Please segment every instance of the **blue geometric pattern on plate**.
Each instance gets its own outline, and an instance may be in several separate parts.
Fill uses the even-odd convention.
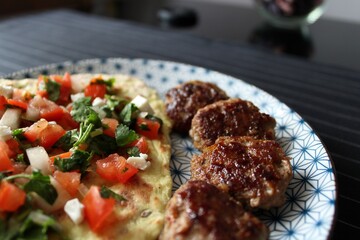
[[[197,79],[215,83],[227,92],[229,96],[242,98],[251,101],[263,111],[273,116],[277,120],[276,133],[276,138],[291,159],[294,176],[286,192],[287,202],[281,207],[259,212],[259,217],[270,227],[270,239],[288,240],[303,239],[327,239],[334,221],[336,194],[336,187],[333,169],[328,154],[318,137],[306,122],[295,112],[272,96],[258,88],[233,77],[203,68],[172,62],[142,59],[129,59],[115,58],[113,59],[93,59],[74,62],[67,62],[60,64],[52,64],[14,73],[9,76],[15,78],[36,77],[40,74],[61,73],[67,71],[74,73],[103,73],[112,74],[119,73],[133,75],[146,81],[148,85],[158,90],[162,99],[168,89],[188,80]],[[190,178],[190,160],[193,154],[199,153],[188,137],[172,134],[172,154],[170,167],[173,180],[173,191]]]

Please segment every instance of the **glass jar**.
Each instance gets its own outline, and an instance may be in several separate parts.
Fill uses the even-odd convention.
[[[322,14],[324,10],[324,0],[255,0],[258,9],[260,13],[268,22],[274,26],[282,28],[298,28],[310,24],[314,23]]]

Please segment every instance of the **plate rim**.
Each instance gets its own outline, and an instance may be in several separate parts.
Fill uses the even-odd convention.
[[[2,75],[0,75],[0,78],[13,80],[16,75],[24,74],[49,69],[53,70],[62,71],[62,69],[56,69],[60,66],[75,66],[81,64],[89,63],[94,64],[106,64],[110,61],[144,61],[144,60],[153,62],[164,63],[170,63],[172,64],[198,68],[198,69],[209,70],[213,73],[219,74],[240,81],[244,84],[248,85],[275,99],[278,103],[282,104],[289,109],[293,111],[296,115],[302,119],[301,115],[297,113],[294,109],[290,107],[285,103],[279,100],[278,98],[259,87],[246,81],[227,73],[201,66],[187,63],[170,60],[157,59],[153,58],[129,57],[105,57],[101,58],[89,58],[74,60],[70,60],[45,64],[32,67],[26,68]],[[325,151],[328,157],[332,167],[333,171],[334,181],[333,179],[334,185],[335,198],[333,218],[330,225],[326,239],[330,239],[332,238],[338,214],[338,199],[339,191],[338,180],[336,168],[331,154],[327,147],[324,143],[315,129],[306,121],[305,122],[314,133],[317,137]],[[121,68],[118,73],[121,74]]]

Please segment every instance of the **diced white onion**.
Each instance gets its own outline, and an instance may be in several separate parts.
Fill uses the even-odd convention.
[[[36,121],[39,120],[40,116],[40,110],[37,108],[33,107],[30,105],[29,105],[24,115],[23,116],[24,119],[32,121]]]
[[[5,141],[6,141],[12,138],[12,132],[10,127],[8,126],[0,126],[0,140]]]
[[[13,130],[19,128],[20,124],[21,109],[16,109],[8,108],[3,115],[0,121],[0,126],[7,126],[11,128]]]
[[[97,106],[93,106],[92,109],[98,114],[100,119],[102,119],[106,117],[106,112],[101,109],[101,108]]]
[[[141,170],[144,170],[150,166],[152,164],[148,161],[146,161],[146,160],[148,156],[147,154],[143,154],[141,152],[139,157],[128,157],[127,162],[128,163],[137,168]]]
[[[85,97],[84,93],[80,92],[81,93],[72,94],[70,97],[72,101],[73,102]]]
[[[12,98],[13,92],[13,88],[10,86],[0,86],[0,95],[2,95],[6,97],[7,98]]]
[[[147,113],[153,114],[154,112],[150,105],[149,104],[147,99],[140,95],[138,95],[130,102],[132,103],[137,107],[138,107],[140,111],[145,112],[149,112]]]
[[[35,147],[26,149],[26,153],[28,157],[30,164],[33,168],[40,170],[42,173],[43,174],[48,175],[52,172],[50,170],[49,157],[46,151],[42,146],[37,146],[39,147]]]
[[[98,97],[97,97],[93,100],[92,105],[92,106],[101,107],[105,105],[106,105],[106,100]]]
[[[92,77],[91,75],[87,76],[78,75],[75,75],[71,76],[71,85],[73,92],[78,93],[83,91],[84,89],[89,83]]]
[[[56,200],[55,201],[52,205],[35,193],[33,194],[35,202],[44,212],[49,213],[54,212],[58,210],[63,208],[66,202],[71,199],[71,197],[69,193],[52,177],[50,175],[50,182],[54,187],[56,190],[58,195]]]
[[[146,112],[140,112],[139,115],[140,118],[146,118],[146,116],[150,113]]]
[[[84,217],[84,205],[76,198],[75,198],[66,202],[64,209],[65,212],[75,224],[79,224],[83,221]]]

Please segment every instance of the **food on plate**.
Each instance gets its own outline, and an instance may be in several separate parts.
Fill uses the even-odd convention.
[[[192,138],[195,147],[201,150],[215,143],[216,139],[221,136],[251,136],[257,139],[275,139],[275,130],[274,130],[276,123],[273,117],[261,112],[252,102],[236,98],[234,99],[224,100],[216,102],[199,109],[192,120],[190,135]]]
[[[138,79],[123,75],[100,75],[82,74],[74,75],[62,75],[41,76],[37,79],[11,80],[0,79],[0,238],[9,239],[18,239],[31,236],[35,239],[46,239],[48,234],[66,239],[157,239],[163,226],[165,206],[170,198],[172,183],[169,170],[170,150],[169,132],[171,128],[171,123],[166,114],[165,105],[154,90]]]
[[[191,161],[191,179],[196,180],[202,180],[214,185],[223,191],[230,194],[236,200],[240,202],[246,207],[267,209],[273,207],[281,206],[285,200],[285,191],[292,177],[292,169],[288,158],[278,143],[273,140],[261,140],[250,137],[231,137],[227,136],[216,139],[216,143],[204,149],[202,154],[198,155],[194,155]]]
[[[240,239],[253,240],[268,239],[269,232],[266,226],[256,217],[251,213],[244,210],[241,205],[236,202],[227,194],[221,191],[212,185],[202,181],[190,180],[179,188],[174,194],[167,206],[165,222],[165,226],[160,236],[160,240],[177,239],[177,240],[188,239],[211,239],[215,240]]]
[[[173,120],[173,130],[178,132],[187,134],[190,129],[192,119],[197,111],[199,109],[209,104],[220,100],[224,100],[229,98],[226,93],[213,83],[198,81],[200,80],[194,80],[186,82],[167,91],[166,96],[166,107],[168,116]]]

